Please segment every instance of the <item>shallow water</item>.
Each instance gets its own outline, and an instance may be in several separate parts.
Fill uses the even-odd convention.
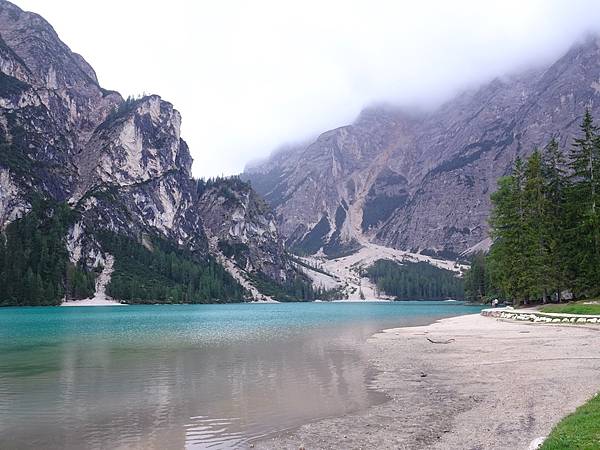
[[[313,303],[47,308],[0,308],[0,448],[89,449],[114,448],[230,448],[243,446],[248,440],[319,418],[357,410],[384,400],[383,396],[369,387],[373,371],[366,360],[365,341],[372,333],[388,327],[429,323],[438,318],[477,312],[480,308],[448,302],[398,302],[394,303]]]

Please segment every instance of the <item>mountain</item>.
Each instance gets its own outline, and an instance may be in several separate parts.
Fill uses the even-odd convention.
[[[325,132],[312,143],[277,152],[264,162],[247,167],[243,176],[274,208],[279,226],[289,246],[299,253],[340,257],[370,243],[418,253],[455,258],[473,248],[484,248],[489,245],[487,220],[490,209],[489,195],[496,189],[497,179],[508,172],[515,158],[526,156],[556,135],[563,148],[568,148],[587,107],[597,117],[600,113],[600,38],[592,35],[573,47],[554,64],[515,75],[498,78],[480,88],[462,93],[433,111],[415,112],[395,107],[373,107],[363,111],[353,124]]]
[[[271,211],[245,183],[238,179],[194,180],[191,174],[192,161],[187,145],[180,135],[181,115],[173,106],[156,95],[124,100],[119,93],[101,88],[92,67],[79,55],[72,52],[43,18],[0,0],[0,229],[5,235],[0,249],[5,258],[4,267],[0,262],[0,279],[17,287],[0,302],[11,303],[22,294],[18,286],[28,276],[36,283],[40,300],[48,291],[57,301],[62,295],[75,298],[82,296],[71,284],[70,273],[77,279],[97,278],[104,280],[100,288],[114,294],[120,292],[131,301],[235,301],[267,298],[256,285],[270,292],[285,292],[288,287],[302,285],[309,291],[309,281],[299,271],[286,254]],[[69,257],[56,256],[54,263],[45,256],[50,248]],[[58,264],[55,272],[43,267],[49,264]],[[7,255],[18,260],[20,264],[9,264]]]

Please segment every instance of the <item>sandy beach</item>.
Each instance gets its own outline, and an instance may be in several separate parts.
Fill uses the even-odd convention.
[[[558,421],[600,390],[600,326],[568,326],[509,322],[478,315],[469,315],[442,320],[427,326],[386,330],[373,336],[369,341],[372,363],[379,371],[373,382],[373,387],[386,393],[389,401],[354,414],[321,420],[253,443],[254,448],[304,449],[478,449],[528,449],[533,441],[547,435]]]
[[[75,306],[126,306],[126,305],[117,301],[105,297],[101,297],[93,296],[95,297],[80,300],[64,301],[60,306],[68,307]]]

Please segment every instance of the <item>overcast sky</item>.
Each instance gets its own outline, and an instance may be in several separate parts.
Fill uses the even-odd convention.
[[[482,83],[498,75],[519,70],[530,64],[543,64],[561,55],[581,34],[600,27],[600,0],[444,0],[386,1],[318,0],[274,1],[108,0],[97,2],[74,0],[13,0],[21,8],[43,14],[70,48],[83,55],[96,71],[102,86],[128,94],[156,93],[174,104],[183,116],[182,136],[188,141],[194,161],[193,172],[197,176],[239,173],[247,161],[265,156],[283,143],[303,140],[334,127],[351,122],[363,107],[375,102],[433,105],[452,96],[459,90]]]

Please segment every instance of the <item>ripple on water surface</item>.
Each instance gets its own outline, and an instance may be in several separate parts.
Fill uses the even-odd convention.
[[[429,322],[437,318],[480,311],[478,308],[440,302],[352,303],[201,305],[64,308],[6,308],[0,310],[0,447],[62,449],[133,447],[147,448],[234,448],[251,439],[322,417],[340,414],[366,407],[384,398],[368,387],[374,371],[369,365],[364,343],[368,336],[381,328]]]

